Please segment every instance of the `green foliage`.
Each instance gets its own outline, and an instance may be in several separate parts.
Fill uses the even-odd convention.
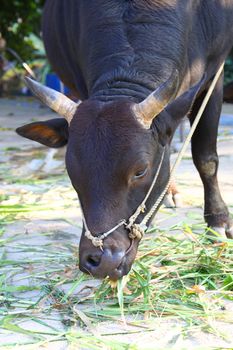
[[[6,41],[6,45],[17,52],[24,60],[28,60],[33,57],[34,48],[33,43],[30,37],[30,33],[34,33],[39,35],[40,31],[40,27],[42,7],[46,0],[27,0],[23,1],[17,0],[1,0],[0,23],[1,23],[0,32],[2,36]]]

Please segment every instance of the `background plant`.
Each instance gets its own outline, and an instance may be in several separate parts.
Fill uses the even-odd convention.
[[[21,56],[23,60],[29,60],[33,58],[35,49],[34,44],[31,38],[30,39],[30,34],[33,33],[39,36],[40,34],[41,23],[41,18],[42,8],[46,0],[27,0],[23,1],[15,0],[7,1],[9,0],[1,0],[0,23],[0,32],[5,41],[7,46],[14,50]]]

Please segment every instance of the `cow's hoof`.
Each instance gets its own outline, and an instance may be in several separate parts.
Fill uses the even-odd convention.
[[[226,230],[226,234],[227,238],[232,239],[233,239],[233,225],[229,226],[228,226]]]
[[[177,208],[181,208],[183,205],[182,197],[180,193],[177,193],[173,195],[173,200],[175,204],[176,209]]]
[[[230,239],[233,239],[233,226],[231,221],[231,225],[225,225],[221,227],[212,227],[210,228],[214,231],[220,236],[224,238],[226,238],[226,237]],[[214,233],[212,232],[211,232],[212,234]]]
[[[224,227],[211,227],[211,230],[214,231],[214,232],[209,231],[209,232],[211,235],[216,237],[216,239],[218,235],[219,236],[225,238],[226,238],[226,231]],[[215,231],[217,234],[217,235],[214,234]]]
[[[178,208],[182,207],[182,198],[180,194],[178,193],[172,195],[172,193],[168,193],[164,198],[163,204],[164,204],[166,208]]]
[[[175,203],[174,203],[172,194],[170,193],[171,194],[166,194],[164,198],[163,204],[164,204],[166,208],[173,208],[175,207]]]

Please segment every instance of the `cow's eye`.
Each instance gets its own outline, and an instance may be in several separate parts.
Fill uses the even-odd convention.
[[[136,172],[136,173],[133,177],[134,181],[135,180],[139,179],[143,177],[147,174],[148,169],[147,167],[143,169]]]

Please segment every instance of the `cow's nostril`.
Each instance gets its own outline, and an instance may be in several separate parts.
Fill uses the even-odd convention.
[[[91,255],[87,257],[87,263],[92,267],[98,267],[101,261],[101,256],[100,256]]]
[[[108,276],[112,279],[117,279],[121,277],[124,270],[124,261],[122,262],[125,252],[123,251],[118,251],[112,252],[112,249],[105,248],[103,252],[100,249],[96,252],[87,252],[85,256],[85,254],[80,256],[80,264],[79,266],[82,271],[90,274],[98,278],[103,278]]]
[[[125,257],[124,257],[116,269],[116,270],[120,275],[122,273],[124,266],[125,261]]]

